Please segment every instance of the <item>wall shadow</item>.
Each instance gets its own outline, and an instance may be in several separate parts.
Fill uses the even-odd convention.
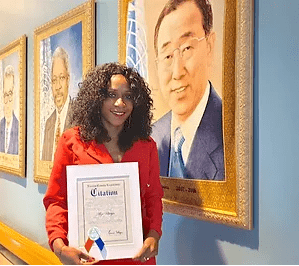
[[[258,226],[251,231],[235,228],[231,228],[227,226],[223,225],[214,224],[206,222],[185,218],[177,227],[175,238],[177,259],[178,264],[189,265],[195,264],[214,265],[218,265],[227,264],[226,260],[217,244],[218,240],[258,250],[259,244],[259,231]]]
[[[44,184],[38,184],[38,192],[41,194],[45,194],[47,189],[48,185]]]
[[[4,172],[0,172],[0,178],[5,179],[12,182],[17,184],[25,188],[27,187],[27,178],[23,178],[10,174]]]

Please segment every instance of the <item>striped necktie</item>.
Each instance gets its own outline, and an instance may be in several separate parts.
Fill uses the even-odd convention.
[[[60,116],[58,116],[57,129],[56,128],[55,139],[55,145],[54,143],[55,147],[55,151],[56,151],[58,142],[61,134],[61,131],[60,126],[61,128],[60,121]]]
[[[174,146],[171,150],[170,163],[169,176],[174,177],[185,177],[185,167],[182,156],[182,146],[185,140],[185,139],[181,131],[180,127],[177,127],[174,133]]]

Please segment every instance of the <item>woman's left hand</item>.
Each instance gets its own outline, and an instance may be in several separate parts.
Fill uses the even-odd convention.
[[[143,246],[136,256],[132,259],[137,260],[141,261],[139,262],[144,262],[148,260],[153,257],[155,257],[158,253],[158,243],[160,238],[159,234],[155,231],[154,230],[150,230],[149,234],[148,234],[146,239],[144,241]]]

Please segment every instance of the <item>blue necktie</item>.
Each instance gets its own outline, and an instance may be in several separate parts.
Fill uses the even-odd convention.
[[[185,140],[184,136],[182,134],[180,127],[177,127],[174,133],[174,147],[172,147],[171,152],[170,159],[169,176],[174,177],[184,177],[185,175],[185,168],[182,156],[182,151],[181,149],[183,144]]]

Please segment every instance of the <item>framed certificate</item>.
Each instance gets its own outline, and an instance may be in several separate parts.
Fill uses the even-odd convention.
[[[102,260],[126,258],[131,258],[135,256],[141,248],[143,244],[143,239],[140,196],[138,165],[137,161],[132,163],[123,163],[67,166],[68,215],[69,233],[69,245],[89,254],[97,259]]]

